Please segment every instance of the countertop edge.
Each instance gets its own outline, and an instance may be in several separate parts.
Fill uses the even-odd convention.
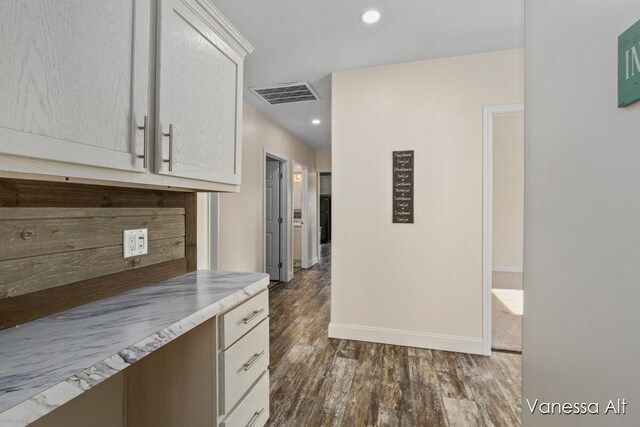
[[[75,374],[55,385],[15,405],[0,413],[0,427],[14,427],[25,426],[37,420],[99,384],[172,341],[228,309],[268,288],[269,280],[267,276],[188,316],[142,340]]]

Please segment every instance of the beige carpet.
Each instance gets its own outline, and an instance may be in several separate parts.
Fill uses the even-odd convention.
[[[498,350],[504,350],[522,352],[522,326],[523,304],[522,273],[515,273],[493,272],[492,293],[492,348]]]

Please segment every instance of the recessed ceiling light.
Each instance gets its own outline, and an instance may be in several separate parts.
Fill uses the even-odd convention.
[[[320,119],[313,119],[312,122],[313,125],[319,125],[321,123]]]
[[[361,15],[361,21],[367,24],[372,24],[378,22],[380,18],[380,14],[378,11],[374,10],[370,10],[365,12]]]

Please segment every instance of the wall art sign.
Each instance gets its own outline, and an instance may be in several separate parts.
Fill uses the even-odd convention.
[[[618,37],[618,107],[622,108],[640,100],[640,20]]]
[[[412,224],[414,221],[414,151],[393,151],[393,223],[408,223]]]

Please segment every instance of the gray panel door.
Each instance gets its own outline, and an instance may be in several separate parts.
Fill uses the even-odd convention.
[[[280,280],[280,264],[281,260],[280,253],[280,220],[281,216],[280,211],[280,191],[281,187],[280,168],[280,162],[276,160],[267,159],[265,167],[266,174],[265,181],[265,212],[266,248],[265,259],[266,271],[270,276],[270,280]]]

